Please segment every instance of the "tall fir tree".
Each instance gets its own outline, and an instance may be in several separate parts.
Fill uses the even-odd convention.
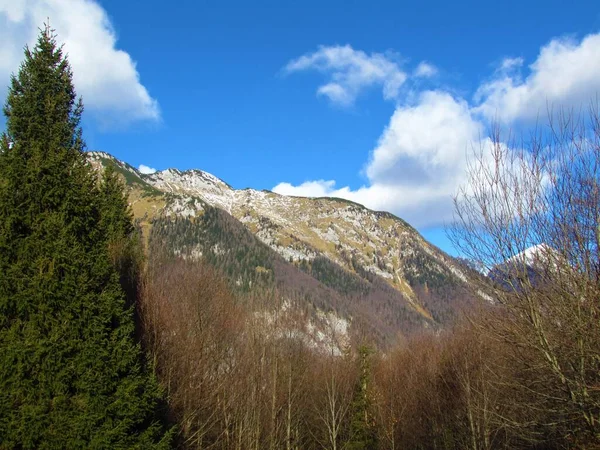
[[[85,159],[80,122],[83,107],[74,90],[71,69],[50,27],[41,31],[35,49],[25,48],[25,58],[17,75],[12,77],[4,110],[7,128],[0,142],[0,448],[39,448],[152,449],[169,447],[171,433],[165,429],[159,415],[160,396],[155,378],[144,367],[140,347],[135,341],[132,309],[127,306],[117,270],[109,254],[110,234],[128,233],[130,225],[116,211],[111,218],[106,208],[106,199]]]
[[[141,233],[135,227],[133,223],[133,214],[130,210],[124,184],[113,165],[109,164],[103,171],[100,186],[99,184],[100,199],[101,225],[106,233],[110,260],[117,271],[129,305],[132,305],[137,297],[139,280],[144,257],[143,246],[141,240]]]
[[[358,348],[358,360],[360,371],[359,379],[356,385],[353,399],[351,407],[352,412],[350,426],[350,438],[346,446],[349,450],[375,450],[378,448],[377,435],[373,418],[372,411],[370,387],[371,367],[371,350],[364,345]]]

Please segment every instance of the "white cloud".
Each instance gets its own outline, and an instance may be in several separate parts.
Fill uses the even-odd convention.
[[[466,158],[471,145],[479,145],[484,126],[473,115],[467,102],[440,91],[424,91],[415,106],[398,106],[373,151],[365,172],[369,181],[368,185],[355,190],[345,187],[336,189],[334,181],[310,181],[297,186],[282,182],[274,188],[274,192],[286,195],[311,196],[331,196],[345,198],[362,204],[372,209],[391,211],[417,226],[435,225],[452,218],[452,197],[465,179]]]
[[[538,117],[545,117],[548,108],[564,108],[587,106],[591,98],[600,93],[600,33],[588,35],[580,41],[566,38],[553,39],[546,45],[542,47],[536,60],[530,65],[527,76],[523,79],[520,69],[524,61],[520,58],[508,58],[503,61],[495,77],[478,88],[475,98],[478,103],[477,111],[483,114],[489,119],[497,118],[505,122],[520,120],[534,120]]]
[[[272,191],[282,195],[306,197],[321,197],[330,196],[332,191],[334,191],[335,181],[331,180],[329,181],[320,180],[316,181],[308,181],[294,187],[292,184],[284,182],[279,184],[272,189]]]
[[[438,68],[428,62],[422,61],[416,68],[413,73],[415,77],[425,78],[429,78],[435,76],[438,72]]]
[[[337,188],[335,181],[308,181],[298,186],[283,182],[274,187],[275,192],[289,195],[342,197],[362,204],[372,209],[391,211],[416,226],[438,225],[452,219],[452,197],[459,187],[466,183],[467,156],[473,147],[483,149],[483,158],[491,157],[491,141],[485,137],[487,128],[494,119],[501,119],[510,125],[516,121],[525,121],[545,116],[547,107],[585,107],[600,94],[600,33],[588,35],[579,41],[564,38],[554,39],[540,49],[539,55],[523,75],[525,61],[520,57],[504,59],[490,78],[477,89],[473,101],[454,96],[448,91],[406,89],[404,99],[396,98],[398,104],[388,124],[371,153],[365,168],[368,183],[357,189],[346,187]],[[331,81],[318,89],[320,93],[339,103],[352,103],[361,89],[371,84],[384,84],[387,77],[380,74],[394,71],[361,70],[362,66],[371,67],[373,57],[347,47],[322,47],[316,52],[302,57],[288,64],[288,71],[315,69],[331,74]],[[426,62],[421,62],[412,73],[412,77],[421,78],[435,75],[438,69]],[[402,74],[404,84],[408,77],[395,65],[395,70]],[[378,72],[378,77],[364,75]],[[401,82],[394,92],[398,94]]]
[[[520,69],[523,66],[524,62],[523,58],[519,57],[513,57],[515,58],[508,57],[503,59],[501,65],[500,63],[499,72],[507,73],[506,72],[516,69]]]
[[[362,51],[355,50],[349,45],[343,46],[322,46],[315,52],[307,54],[289,62],[284,69],[288,73],[309,70],[316,70],[330,75],[330,81],[319,87],[317,93],[326,96],[331,101],[342,106],[349,106],[353,104],[359,94],[366,88],[378,85],[382,86],[384,99],[393,99],[397,97],[400,88],[407,79],[406,73],[402,71],[393,56],[379,53],[368,54]]]
[[[77,91],[83,98],[86,109],[105,121],[128,122],[139,120],[159,120],[160,114],[157,101],[151,97],[147,90],[141,83],[136,64],[128,53],[116,47],[116,35],[106,13],[98,3],[92,0],[0,0],[0,84],[4,86],[8,85],[10,73],[16,72],[23,57],[23,45],[34,45],[40,28],[49,18],[51,27],[57,31],[59,43],[63,43],[74,73],[74,82]]]
[[[138,168],[139,172],[140,172],[143,174],[152,174],[158,171],[157,170],[157,169],[147,166],[143,164],[140,164]]]
[[[438,91],[424,91],[415,106],[401,106],[397,108],[372,155],[371,161],[367,167],[367,174],[370,180],[383,182],[387,184],[420,184],[432,182],[441,182],[457,172],[457,168],[461,168],[468,144],[478,140],[481,130],[481,125],[473,119],[467,102],[453,97],[449,93]]]

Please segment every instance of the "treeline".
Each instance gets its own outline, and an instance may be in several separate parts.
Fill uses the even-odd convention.
[[[355,354],[349,349],[341,355],[333,348],[312,348],[300,333],[301,323],[308,319],[292,309],[286,312],[276,306],[270,308],[268,320],[246,303],[237,302],[229,290],[226,281],[207,265],[178,258],[151,258],[139,305],[145,347],[154,362],[159,379],[165,388],[173,421],[179,425],[179,444],[184,448],[256,449],[342,448],[360,435],[350,433],[353,426],[358,429],[360,424],[352,424],[353,413],[362,421],[366,413],[365,428],[371,428],[371,411],[360,400],[367,395],[359,389],[361,377]],[[364,360],[371,358],[364,352]]]
[[[146,346],[170,404],[171,420],[178,424],[180,448],[251,449],[540,449],[593,448],[599,441],[594,429],[587,426],[578,403],[573,401],[535,348],[517,344],[519,331],[504,308],[490,306],[476,312],[475,318],[440,334],[426,333],[401,342],[389,352],[381,353],[365,339],[361,345],[347,345],[341,355],[326,346],[311,346],[299,331],[305,317],[273,307],[268,321],[247,303],[238,302],[221,276],[206,264],[174,258],[156,258],[150,264],[140,299],[140,311]]]
[[[473,294],[467,286],[451,285],[436,285],[429,280],[414,283],[413,288],[419,303],[432,313],[433,319],[426,318],[410,305],[402,293],[392,287],[382,278],[362,268],[358,263],[354,264],[355,274],[328,259],[321,257],[295,264],[287,261],[256,237],[241,223],[224,211],[204,204],[204,213],[196,218],[170,217],[158,217],[153,220],[149,237],[149,244],[189,259],[201,256],[204,261],[224,275],[231,290],[239,297],[250,297],[254,303],[261,297],[265,306],[276,304],[276,295],[285,297],[309,313],[315,314],[319,311],[332,311],[344,318],[354,317],[353,328],[360,335],[366,334],[373,338],[379,348],[392,346],[399,333],[408,335],[425,327],[435,328],[450,324],[456,320],[458,311],[474,303]]]

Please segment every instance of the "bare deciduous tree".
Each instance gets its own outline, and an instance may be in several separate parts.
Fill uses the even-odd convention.
[[[488,330],[512,349],[512,364],[521,364],[522,376],[513,382],[530,410],[544,412],[534,416],[543,423],[532,423],[523,417],[506,421],[511,426],[536,430],[544,440],[551,429],[568,439],[584,439],[595,441],[600,439],[600,264],[598,256],[600,241],[600,121],[598,105],[594,103],[587,113],[570,111],[550,114],[547,126],[536,128],[527,139],[517,142],[513,139],[504,139],[499,128],[494,129],[490,140],[476,151],[468,172],[470,181],[455,198],[456,221],[448,234],[463,254],[491,272],[498,284],[493,296],[502,309],[501,319],[488,323]]]

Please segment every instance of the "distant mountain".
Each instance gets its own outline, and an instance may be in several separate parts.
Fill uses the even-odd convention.
[[[261,296],[265,303],[259,307],[265,311],[284,304],[306,315],[307,328],[319,331],[334,323],[348,335],[367,334],[383,345],[391,344],[399,334],[406,335],[425,328],[439,328],[453,322],[460,310],[489,297],[479,289],[482,275],[430,244],[408,223],[389,213],[372,211],[358,204],[341,199],[292,197],[251,189],[237,190],[215,176],[200,170],[181,171],[170,169],[147,175],[104,152],[89,152],[89,161],[98,171],[111,164],[120,172],[128,187],[132,210],[143,231],[146,242],[159,243],[185,258],[201,258],[221,270],[228,278],[232,287],[242,295],[254,298]],[[340,328],[340,320],[349,326]]]
[[[507,260],[506,263],[511,264],[523,264],[531,266],[539,264],[548,260],[548,258],[553,252],[552,248],[544,243],[534,245],[528,248]]]
[[[548,273],[554,266],[555,259],[557,255],[555,251],[545,243],[541,243],[530,247],[509,258],[502,263],[495,266],[489,271],[488,276],[492,281],[498,284],[507,290],[521,290],[530,284],[534,286],[540,283],[547,277]]]

